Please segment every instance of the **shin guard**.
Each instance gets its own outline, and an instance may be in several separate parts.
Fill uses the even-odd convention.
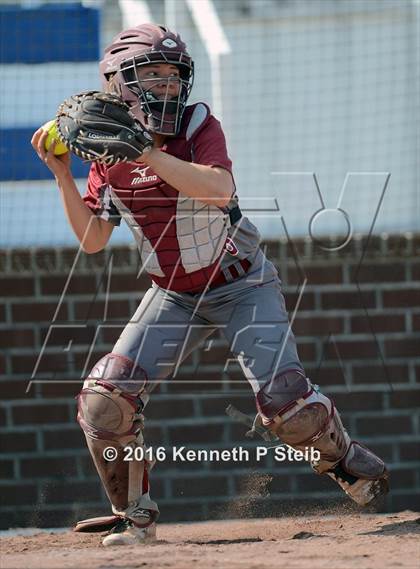
[[[326,474],[336,481],[347,494],[360,505],[366,505],[379,495],[385,494],[388,490],[388,475],[384,462],[371,451],[359,443],[351,440],[332,401],[318,391],[300,371],[294,370],[277,376],[265,385],[257,395],[257,406],[264,426],[269,429],[283,442],[297,450],[304,450],[311,447],[319,451],[320,460],[311,464],[317,474]]]

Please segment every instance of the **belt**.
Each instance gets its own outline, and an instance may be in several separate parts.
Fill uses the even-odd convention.
[[[208,289],[212,289],[222,285],[227,284],[233,281],[247,273],[252,264],[248,259],[242,259],[244,260],[239,260],[231,265],[221,270],[217,276],[212,280],[210,285],[209,285]]]

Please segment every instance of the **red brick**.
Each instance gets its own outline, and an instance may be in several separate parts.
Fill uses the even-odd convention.
[[[379,443],[373,442],[375,443],[369,443],[369,448],[379,457],[386,462],[392,462],[394,454],[393,453],[393,444],[387,443]]]
[[[313,293],[309,292],[305,292],[301,297],[299,306],[298,310],[311,310],[315,308],[315,297]],[[290,312],[294,311],[299,297],[299,293],[286,290],[288,291],[284,291],[284,295],[287,309]]]
[[[397,314],[375,315],[369,314],[365,316],[353,316],[351,319],[351,329],[352,333],[370,333],[373,331],[374,333],[397,332],[405,332],[405,315]]]
[[[66,504],[79,500],[83,501],[88,499],[89,502],[101,500],[101,485],[98,479],[98,482],[90,482],[86,481],[80,482],[71,481],[71,489],[69,493],[69,483],[56,481],[47,483],[42,490],[43,502],[46,504]]]
[[[385,308],[400,307],[404,307],[411,308],[415,306],[420,306],[420,288],[414,288],[410,289],[400,288],[402,289],[384,290],[382,291],[383,305]]]
[[[14,322],[51,322],[58,307],[58,303],[50,302],[52,303],[37,302],[36,303],[12,304],[12,318]],[[57,316],[57,320],[67,320],[68,314],[67,305],[62,302],[59,312]]]
[[[21,380],[15,379],[10,380],[4,380],[0,381],[0,399],[5,400],[16,399],[20,399],[27,398],[32,396],[31,391],[27,392],[29,381],[28,379]]]
[[[0,354],[0,375],[5,375],[6,373],[6,355],[4,354]]]
[[[361,417],[356,419],[357,429],[358,434],[364,436],[370,435],[371,436],[375,435],[380,436],[389,435],[412,434],[412,424],[411,417],[400,415],[402,416],[382,417]]]
[[[97,301],[85,302],[76,302],[74,308],[76,320],[80,320],[84,321],[89,320],[103,320],[105,307],[105,301],[95,300]],[[109,300],[107,307],[107,320],[112,319],[122,319],[127,320],[131,316],[129,302],[126,300]]]
[[[176,399],[166,400],[152,400],[147,408],[147,417],[149,421],[154,419],[164,421],[175,418],[188,417],[194,417],[193,401],[190,399],[184,399],[177,397]]]
[[[405,279],[405,265],[402,263],[398,263],[386,261],[382,263],[374,263],[367,261],[358,268],[358,265],[353,265],[350,270],[350,281],[359,283],[372,282],[378,282],[382,283],[404,281]]]
[[[8,260],[10,256],[10,252],[7,250],[0,250],[0,271],[2,274],[7,272],[8,268]]]
[[[296,267],[290,266],[288,268],[288,276],[287,281],[288,285],[301,284],[306,277],[307,279],[307,285],[326,284],[338,284],[343,282],[343,270],[341,265],[325,264],[327,265],[303,266],[300,272]]]
[[[16,425],[31,424],[41,424],[64,423],[69,421],[69,414],[67,406],[60,404],[51,404],[49,405],[36,405],[14,406],[12,410],[13,423]]]
[[[420,330],[420,314],[412,314],[412,321],[413,331],[415,331],[419,332]]]
[[[0,490],[2,497],[2,502],[3,506],[26,506],[38,503],[38,495],[37,486],[33,484],[15,484],[13,486],[0,484]]]
[[[261,474],[252,469],[249,473],[233,477],[235,488],[234,492],[236,499],[248,501],[248,504],[257,498],[270,495],[275,493],[286,492],[290,492],[290,476],[278,475],[273,472],[273,476],[265,474]],[[255,457],[256,453],[255,449],[248,449],[251,458]],[[264,467],[264,461],[262,458],[258,464],[260,467]],[[241,464],[246,467],[251,463],[249,462]],[[238,465],[242,463],[235,463]]]
[[[6,410],[4,408],[0,408],[0,424],[1,426],[5,426],[6,424]]]
[[[74,294],[95,295],[96,291],[96,284],[94,276],[88,275],[73,275],[69,283],[65,296]],[[68,276],[60,276],[50,275],[41,277],[41,294],[50,295],[60,295],[63,293],[67,280]]]
[[[14,461],[12,460],[4,460],[0,461],[0,478],[3,479],[10,479],[14,478]]]
[[[26,433],[18,432],[16,433],[3,433],[1,436],[1,442],[0,444],[1,452],[6,453],[10,453],[26,451],[36,451],[36,438],[35,433]]]
[[[113,267],[127,267],[132,265],[131,248],[132,247],[124,245],[126,246],[112,246],[110,253],[112,255],[112,259]],[[136,251],[137,255],[138,253],[137,249]]]
[[[314,474],[300,474],[296,476],[298,490],[306,492],[332,492],[336,490],[331,480],[325,476],[321,476]]]
[[[354,383],[387,383],[389,382],[394,383],[409,382],[409,370],[407,365],[397,365],[386,363],[386,368],[382,365],[372,365],[366,364],[362,366],[356,364],[352,364],[352,379]]]
[[[41,477],[46,478],[51,478],[57,476],[77,476],[77,465],[74,457],[64,457],[50,458],[40,456],[36,458],[26,459],[21,459],[21,473],[23,478],[37,478]]]
[[[270,494],[281,493],[290,493],[291,489],[291,480],[293,478],[289,475],[282,475],[277,472],[273,471],[273,475],[272,479],[268,484],[267,488]]]
[[[38,385],[39,394],[40,398],[58,398],[65,397],[74,398],[78,394],[82,387],[83,383],[83,379],[79,378],[75,378],[74,380],[67,380],[58,382],[53,380],[46,380],[39,384]]]
[[[391,493],[389,497],[391,503],[390,510],[392,512],[401,512],[405,510],[418,511],[420,510],[420,492],[414,493],[413,490],[410,490],[405,493],[399,495],[395,495]]]
[[[24,347],[33,347],[35,342],[34,331],[33,329],[25,329],[12,328],[8,329],[4,329],[0,330],[0,346],[3,349],[9,348]]]
[[[412,280],[416,281],[420,281],[420,262],[416,262],[414,261],[411,266],[412,276]]]
[[[84,477],[92,477],[97,476],[97,471],[93,462],[93,460],[90,455],[86,455],[88,456],[81,456],[79,457],[79,461],[81,465],[82,473]]]
[[[124,324],[116,326],[111,326],[107,327],[105,323],[101,328],[100,334],[98,339],[101,343],[108,344],[112,346],[115,345],[125,326],[125,322]]]
[[[305,367],[307,377],[309,377],[313,383],[319,384],[323,388],[327,385],[346,385],[346,381],[343,369],[339,367],[323,366],[319,368],[313,368]]]
[[[201,349],[199,353],[200,355],[200,365],[219,365],[223,368],[225,363],[228,358],[234,357],[231,352],[227,344],[219,345],[213,345],[212,343],[207,345],[211,348],[209,349]]]
[[[298,341],[297,346],[298,353],[300,358],[303,362],[314,361],[316,358],[316,346],[314,342],[308,343],[310,342],[304,342]]]
[[[321,293],[321,302],[322,308],[328,310],[345,309],[350,310],[350,309],[373,308],[376,306],[375,294],[374,291],[342,291],[338,290],[334,292],[325,292]]]
[[[339,341],[335,342],[335,346],[331,341],[325,346],[324,353],[325,359],[331,359],[333,360],[338,359],[338,354],[341,359],[349,360],[353,359],[358,360],[364,358],[378,357],[378,348],[375,342],[367,340],[354,341],[350,340],[351,341]]]
[[[293,323],[293,330],[296,335],[308,335],[317,336],[322,334],[324,335],[332,333],[339,333],[343,332],[344,326],[344,319],[341,317],[332,316],[320,317],[316,316],[310,317],[305,317],[297,316]]]
[[[195,425],[170,427],[169,430],[171,444],[178,446],[185,444],[208,443],[221,440],[223,435],[224,425],[222,424],[213,424],[209,425]]]
[[[173,479],[172,482],[172,496],[177,498],[182,497],[217,496],[228,495],[228,486],[227,477],[215,476],[210,477],[199,477],[195,478]]]
[[[1,296],[33,296],[35,292],[34,279],[31,277],[26,277],[22,276],[18,277],[12,277],[2,276],[1,283]]]
[[[416,485],[416,469],[414,468],[410,469],[406,468],[406,469],[391,470],[390,475],[390,484],[392,489],[396,489],[400,488],[403,489],[414,488]]]
[[[280,244],[278,240],[273,240],[275,241],[264,241],[263,246],[263,250],[264,250],[267,257],[272,263],[277,262],[280,258]]]
[[[286,248],[286,256],[291,259],[294,258],[300,258],[304,256],[305,252],[305,241],[297,239],[293,241],[288,238],[287,243],[281,243],[281,248]]]
[[[198,500],[188,504],[188,513],[180,512],[179,504],[170,503],[166,503],[163,509],[159,519],[161,523],[168,523],[186,521],[203,521],[208,520],[208,516],[207,507]]]
[[[168,389],[168,394],[179,393],[205,393],[208,391],[214,392],[216,390],[221,390],[223,386],[223,378],[221,372],[210,372],[199,369],[192,375],[185,373],[181,373],[171,380]]]
[[[5,322],[6,320],[6,306],[4,304],[0,304],[0,321]]]
[[[420,338],[411,338],[407,338],[391,340],[385,340],[385,357],[416,357],[420,356]]]
[[[147,290],[151,286],[151,282],[150,278],[146,274],[142,274],[138,279],[137,277],[137,273],[124,273],[116,274],[114,270],[111,279],[111,293],[124,292],[139,292]]]
[[[420,389],[416,388],[408,391],[395,391],[390,394],[390,406],[394,408],[411,408],[416,409],[420,408]]]
[[[81,345],[86,344],[90,346],[96,334],[96,326],[92,325],[83,325],[85,324],[77,325],[71,324],[57,325],[53,324],[53,325],[41,329],[41,341],[43,344],[48,334],[48,339],[46,343],[46,347],[57,346],[68,347],[70,340],[73,345]]]
[[[53,431],[43,431],[44,447],[46,450],[75,449],[86,448],[86,443],[85,438],[81,429],[77,427],[72,429],[57,429]],[[76,426],[76,421],[74,421],[74,422]]]
[[[351,392],[353,393],[335,394],[330,395],[339,411],[352,411],[356,412],[359,411],[380,410],[383,406],[383,394],[375,392]]]
[[[74,353],[74,365],[77,372],[77,377],[79,378],[81,373],[86,367],[87,373],[91,370],[96,363],[104,356],[105,356],[108,351],[94,351],[89,354],[87,347],[86,350],[80,353]]]
[[[40,360],[35,379],[38,379],[42,373],[46,373],[67,371],[68,367],[67,360],[67,354],[64,352],[60,354],[49,354],[44,352]],[[15,373],[33,373],[38,357],[38,353],[31,355],[27,355],[11,356],[12,372]]]
[[[225,411],[228,405],[232,405],[244,413],[248,414],[253,418],[256,412],[255,403],[255,398],[251,392],[247,395],[239,396],[235,394],[229,394],[219,397],[214,397],[201,400],[201,406],[203,415],[208,416],[218,416],[227,417]]]
[[[399,447],[400,461],[420,461],[420,445],[418,441],[413,442],[402,442],[398,445]]]

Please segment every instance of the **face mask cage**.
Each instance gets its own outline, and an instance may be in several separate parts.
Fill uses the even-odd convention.
[[[140,107],[145,116],[146,126],[152,132],[169,135],[176,135],[179,130],[182,117],[193,83],[193,63],[190,57],[182,53],[164,52],[160,51],[131,58],[122,64],[121,71],[125,86],[138,97]],[[138,72],[139,68],[154,63],[164,63],[175,65],[179,71],[179,77],[153,78],[140,78]],[[166,85],[165,94],[158,97],[152,92],[157,83]],[[172,97],[170,93],[170,86],[178,83],[178,94]]]

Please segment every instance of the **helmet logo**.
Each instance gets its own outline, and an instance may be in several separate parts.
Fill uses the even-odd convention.
[[[177,47],[177,42],[176,42],[170,38],[166,38],[166,39],[162,41],[162,45],[166,46],[164,47],[172,48]]]

